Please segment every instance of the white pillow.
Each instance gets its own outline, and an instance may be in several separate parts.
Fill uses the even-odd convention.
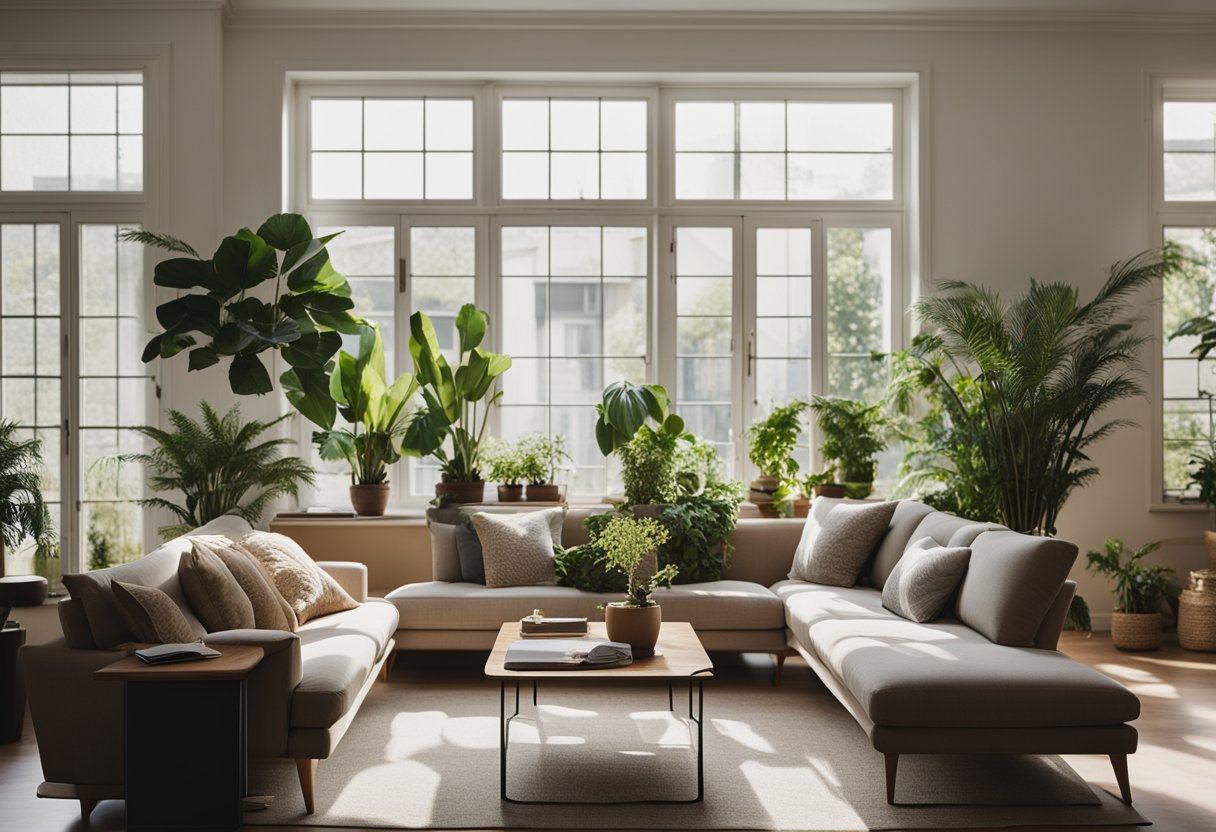
[[[554,547],[561,545],[561,531],[565,513],[564,507],[542,511],[514,514],[471,513],[470,518],[482,547],[485,573],[485,586],[496,587],[557,584],[554,569]]]

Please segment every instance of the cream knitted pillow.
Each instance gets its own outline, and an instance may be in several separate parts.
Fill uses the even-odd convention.
[[[322,570],[295,541],[286,536],[274,533],[254,531],[246,535],[237,542],[254,556],[270,575],[275,588],[293,610],[300,625],[314,618],[358,607],[358,603],[329,575]]]

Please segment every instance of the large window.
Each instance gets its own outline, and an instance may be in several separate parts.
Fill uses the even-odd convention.
[[[474,302],[491,311],[493,347],[514,357],[490,429],[511,440],[534,430],[567,437],[574,460],[573,495],[595,497],[616,488],[614,472],[599,452],[594,439],[595,406],[605,385],[619,379],[663,383],[690,429],[714,442],[735,476],[749,477],[743,431],[776,405],[821,392],[875,400],[885,390],[886,376],[869,354],[899,344],[903,291],[909,160],[903,121],[910,87],[714,90],[702,87],[536,87],[514,84],[459,88],[370,85],[365,89],[316,83],[299,86],[296,100],[304,158],[295,159],[295,205],[327,230],[347,229],[331,247],[336,267],[350,278],[359,313],[380,324],[394,353],[392,373],[408,367],[408,316],[419,309],[433,318],[444,345],[455,345],[453,318],[461,303]],[[461,123],[471,125],[467,150],[435,149],[427,141],[431,101],[467,103]],[[456,191],[432,192],[423,179],[430,152],[466,153],[469,187],[458,193],[472,205],[444,205]],[[404,500],[429,498],[438,473],[433,460],[414,460],[393,475]],[[316,502],[344,505],[346,480],[339,465],[323,481]],[[813,464],[815,437],[805,436],[797,451],[805,466]],[[368,173],[377,154],[390,154],[394,168]]]

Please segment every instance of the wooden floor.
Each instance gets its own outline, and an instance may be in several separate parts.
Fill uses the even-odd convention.
[[[1149,653],[1125,653],[1114,649],[1106,633],[1089,638],[1066,633],[1061,649],[1127,685],[1143,701],[1142,717],[1135,723],[1140,733],[1139,751],[1129,759],[1136,808],[1153,823],[1153,829],[1180,832],[1216,831],[1216,655],[1182,651],[1169,635],[1164,649]],[[91,826],[81,824],[76,802],[36,799],[33,792],[42,778],[33,734],[28,725],[24,738],[17,743],[0,746],[0,832],[61,832],[90,829],[100,832],[123,829],[123,804],[118,801],[103,801],[93,813]],[[1087,781],[1117,793],[1109,762],[1106,757],[1080,756],[1066,758]],[[719,664],[718,675],[725,673],[742,683],[766,684],[767,665],[762,661],[725,660]],[[807,683],[808,668],[787,663],[785,684]],[[256,827],[259,831],[272,832],[278,827]],[[1084,827],[1089,832],[1096,832],[1099,827]]]

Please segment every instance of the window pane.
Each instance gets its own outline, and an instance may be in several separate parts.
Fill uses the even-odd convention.
[[[728,153],[678,153],[675,162],[675,187],[677,199],[700,200],[708,200],[733,199],[735,195],[734,180],[735,155]]]
[[[549,149],[549,104],[547,100],[517,100],[503,100],[502,107],[502,150],[507,151],[517,151],[521,150],[544,151]]]
[[[1164,198],[1171,201],[1194,200],[1216,200],[1216,101],[1201,102],[1164,102]]]
[[[311,109],[311,150],[360,150],[362,141],[362,102],[358,99],[313,99]]]
[[[468,99],[458,100],[428,99],[425,105],[426,121],[425,138],[427,150],[440,151],[473,151],[473,101]]]
[[[363,156],[364,179],[363,188],[363,199],[420,199],[423,195],[423,153],[368,153]]]
[[[887,382],[886,364],[870,360],[870,352],[888,350],[886,331],[888,293],[891,280],[892,235],[889,228],[830,228],[827,233],[828,303],[827,331],[828,353],[828,394],[873,402],[882,398]]]
[[[742,153],[740,161],[740,197],[744,199],[771,200],[782,200],[786,198],[786,184],[785,155],[776,153]]]
[[[891,103],[829,102],[790,102],[788,113],[788,150],[793,151],[881,152],[890,153],[893,149],[893,129],[894,109]]]
[[[645,151],[648,145],[647,136],[646,101],[602,101],[600,117],[601,127],[601,149],[605,151]]]
[[[363,106],[363,125],[362,148],[366,150],[407,151],[423,151],[423,102],[419,100],[399,100],[365,99]],[[340,136],[342,145],[338,147],[322,148],[314,141],[315,149],[360,149],[358,134]],[[351,132],[349,125],[345,131]]]
[[[115,134],[117,130],[117,86],[77,86],[72,88],[70,97],[71,131],[78,134],[85,133]]]
[[[0,125],[4,134],[67,134],[69,130],[69,98],[67,86],[5,86],[0,97]]]
[[[502,156],[503,174],[502,190],[504,199],[546,199],[549,193],[549,163],[548,154],[533,152],[504,152]]]
[[[470,226],[430,227],[419,226],[410,229],[410,311],[422,311],[432,319],[442,350],[450,362],[456,363],[459,343],[455,327],[456,314],[464,304],[475,302],[474,277],[476,270],[476,229]]]
[[[550,199],[599,199],[599,184],[598,153],[551,153],[551,182]]]
[[[471,199],[473,195],[473,153],[459,152],[425,153],[426,199]]]
[[[77,136],[71,136],[71,190],[108,191],[118,190],[117,183],[117,136]]]
[[[604,153],[600,155],[601,173],[601,197],[605,199],[640,200],[646,198],[647,186],[646,153]]]
[[[556,151],[594,151],[599,149],[599,101],[553,100],[551,104],[550,149]]]
[[[754,245],[755,267],[758,276],[756,318],[754,324],[754,402],[759,416],[796,398],[805,398],[810,394],[812,345],[810,312],[812,247],[812,233],[809,227],[795,228],[758,228],[755,232]],[[793,306],[783,303],[780,295],[776,300],[763,298],[764,290],[774,290],[784,295],[805,296],[805,303]]]
[[[804,154],[790,153],[789,158],[789,198],[802,200],[833,199],[891,199],[893,194],[893,163],[891,154],[854,154],[826,153]]]
[[[785,102],[745,102],[740,104],[740,149],[744,151],[782,151],[786,150],[785,139]]]
[[[362,195],[362,156],[357,153],[344,153],[329,152],[312,154],[312,167],[311,186],[313,199],[359,199]]]
[[[734,151],[736,147],[735,136],[735,105],[731,102],[677,102],[675,106],[675,151]]]
[[[0,190],[23,191],[63,191],[69,188],[68,153],[68,141],[66,137],[0,136]]]

